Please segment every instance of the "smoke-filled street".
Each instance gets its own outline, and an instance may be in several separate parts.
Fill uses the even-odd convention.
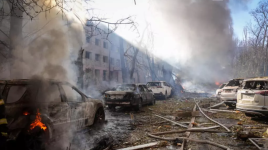
[[[140,149],[157,150],[175,149],[184,150],[263,150],[268,149],[268,44],[268,0],[0,0],[0,150],[136,150]]]

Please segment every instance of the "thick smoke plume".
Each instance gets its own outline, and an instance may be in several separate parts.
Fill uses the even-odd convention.
[[[232,77],[231,69],[232,57],[235,46],[233,39],[232,21],[229,8],[228,7],[228,1],[197,0],[189,1],[191,0],[169,0],[163,2],[159,0],[155,2],[156,9],[162,12],[163,20],[169,28],[169,32],[171,33],[178,43],[178,49],[173,51],[179,51],[179,58],[182,58],[185,54],[186,60],[177,64],[177,66],[182,71],[181,75],[185,80],[194,82],[198,84],[209,86],[215,86],[215,81],[224,82]]]

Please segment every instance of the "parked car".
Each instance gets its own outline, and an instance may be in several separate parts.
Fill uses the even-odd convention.
[[[219,86],[219,87],[216,91],[216,98],[219,99],[220,99],[221,92],[223,91],[223,87],[228,83],[224,83]]]
[[[117,106],[129,106],[133,107],[137,110],[140,110],[141,106],[145,104],[149,104],[154,105],[155,103],[155,99],[154,99],[152,91],[147,88],[145,84],[121,84],[123,85],[118,85],[113,91],[109,91],[105,92],[104,97],[105,103],[110,109],[114,109],[116,105]]]
[[[242,88],[238,91],[237,96],[237,109],[243,112],[248,116],[263,116],[268,114],[268,78],[257,78],[253,79],[249,79],[245,80],[244,81],[242,84]]]
[[[161,98],[166,99],[171,96],[172,91],[172,87],[167,83],[163,81],[156,81],[154,82],[148,82],[147,85],[148,89],[152,90],[155,98]]]
[[[51,141],[59,135],[82,129],[95,123],[102,122],[105,120],[104,106],[102,101],[88,97],[78,89],[67,82],[62,82],[54,80],[46,80],[36,79],[32,80],[24,79],[18,79],[14,80],[0,80],[0,92],[4,99],[6,110],[6,116],[8,123],[9,133],[10,139],[22,139],[26,150],[28,148],[34,149],[34,146],[41,146],[39,139],[45,140],[45,142]],[[34,138],[29,138],[32,136],[37,136]]]
[[[223,87],[220,97],[221,100],[224,101],[225,104],[230,107],[234,107],[236,106],[237,98],[237,92],[241,85],[243,81],[243,79],[233,79],[231,80]]]

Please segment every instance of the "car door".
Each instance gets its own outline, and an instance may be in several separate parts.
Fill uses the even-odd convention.
[[[70,119],[68,114],[70,109],[70,106],[65,102],[64,101],[63,94],[60,90],[59,85],[56,83],[50,83],[46,84],[40,84],[38,90],[37,95],[35,100],[40,106],[40,113],[48,116],[53,123],[54,128],[59,132],[64,132],[67,130],[65,130],[69,125],[69,121]]]
[[[82,129],[85,124],[86,120],[84,111],[85,109],[85,97],[81,94],[74,88],[71,85],[67,84],[62,84],[61,86],[64,92],[66,97],[66,101],[67,103],[70,107],[69,116],[70,114],[70,121],[73,127],[77,130]]]
[[[146,92],[142,85],[138,85],[138,88],[141,96],[143,100],[143,104],[147,103],[147,99]]]

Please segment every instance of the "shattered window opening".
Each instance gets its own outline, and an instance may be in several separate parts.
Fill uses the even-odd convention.
[[[268,81],[245,81],[247,82],[243,82],[243,89],[258,90],[267,90],[268,88]]]
[[[7,99],[7,103],[12,103],[17,101],[20,100],[26,91],[27,89],[27,87],[25,86],[13,85],[15,86],[11,86],[8,93]]]
[[[116,91],[134,91],[136,88],[136,86],[132,84],[123,84],[125,85],[120,85],[116,87]]]

